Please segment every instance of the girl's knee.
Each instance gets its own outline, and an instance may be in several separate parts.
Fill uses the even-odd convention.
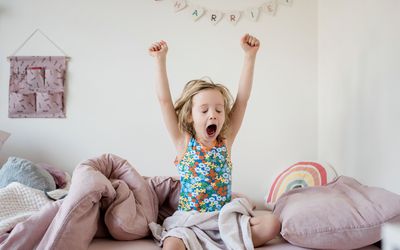
[[[274,215],[273,214],[269,214],[267,215],[259,216],[251,218],[250,222],[253,242],[254,246],[260,246],[273,239],[279,234],[281,225],[278,218]]]
[[[174,237],[167,237],[163,242],[163,250],[185,250],[186,248],[183,242],[180,238]]]
[[[281,224],[279,220],[276,216],[272,214],[269,214],[265,216],[262,221],[265,226],[267,231],[269,232],[268,234],[270,235],[271,239],[278,235],[280,231],[281,228]]]
[[[281,228],[281,224],[278,218],[274,215],[270,218],[271,227],[272,235],[273,233],[274,237],[278,235],[280,232]]]

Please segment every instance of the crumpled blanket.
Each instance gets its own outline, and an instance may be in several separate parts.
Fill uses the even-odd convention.
[[[49,204],[23,222],[19,223],[8,233],[0,235],[0,249],[24,250],[29,249],[72,249],[76,250],[87,249],[91,241],[95,237],[111,236],[118,240],[132,240],[142,238],[150,234],[148,223],[157,221],[160,209],[164,218],[168,216],[177,208],[180,183],[170,177],[164,177],[146,178],[140,175],[126,160],[111,154],[105,154],[99,157],[85,161],[76,167],[73,174],[68,196],[64,199]]]
[[[188,250],[198,250],[202,249],[215,250],[225,249],[234,250],[240,249],[247,250],[253,250],[254,248],[252,240],[249,220],[254,215],[251,204],[246,198],[237,198],[224,206],[220,211],[200,213],[196,211],[177,211],[170,217],[164,220],[163,227],[153,222],[149,225],[155,239],[159,241],[160,247],[166,237],[173,236],[182,239],[185,245]]]
[[[49,199],[48,199],[43,191],[27,186],[18,182],[12,182],[5,187],[0,189],[0,235],[4,234],[13,228],[18,223],[25,220],[34,213],[38,211],[47,204],[53,202]]]

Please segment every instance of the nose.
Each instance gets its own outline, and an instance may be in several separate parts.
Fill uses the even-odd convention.
[[[216,115],[215,112],[211,112],[209,118],[211,120],[215,120],[216,119]]]

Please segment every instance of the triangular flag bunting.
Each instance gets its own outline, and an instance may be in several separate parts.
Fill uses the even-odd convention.
[[[197,21],[204,13],[204,9],[201,7],[197,6],[193,6],[191,9],[191,14],[194,21]]]
[[[227,13],[227,17],[229,22],[234,25],[238,22],[239,19],[241,14],[240,15],[240,11],[234,11]]]
[[[223,13],[219,11],[214,10],[210,10],[208,16],[210,24],[211,23],[215,25],[222,19],[223,15]]]
[[[293,1],[294,0],[279,0],[279,4],[286,5],[292,5]]]
[[[269,1],[262,6],[262,8],[264,12],[273,16],[275,15],[277,9],[277,5],[276,0],[271,0]]]
[[[259,7],[255,8],[252,8],[247,10],[246,13],[248,18],[252,21],[256,22],[258,20],[259,12]]]
[[[270,15],[275,16],[279,5],[284,5],[289,6],[293,4],[294,0],[263,0],[262,3],[257,6],[248,8],[247,9],[231,11],[213,10],[198,4],[193,4],[194,0],[170,0],[173,4],[173,9],[178,12],[186,8],[190,10],[190,14],[193,20],[196,21],[205,16],[208,21],[214,25],[218,24],[226,15],[226,20],[233,25],[236,25],[241,18],[242,15],[244,15],[250,20],[254,22],[258,21],[261,12],[264,12]],[[156,1],[162,1],[160,0],[153,0]]]
[[[174,5],[173,5],[175,12],[181,11],[182,10],[187,6],[186,1],[187,0],[174,0]]]

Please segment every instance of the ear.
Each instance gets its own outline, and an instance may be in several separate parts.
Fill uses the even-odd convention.
[[[190,123],[194,123],[193,122],[192,114],[189,114],[188,118],[188,122]]]

